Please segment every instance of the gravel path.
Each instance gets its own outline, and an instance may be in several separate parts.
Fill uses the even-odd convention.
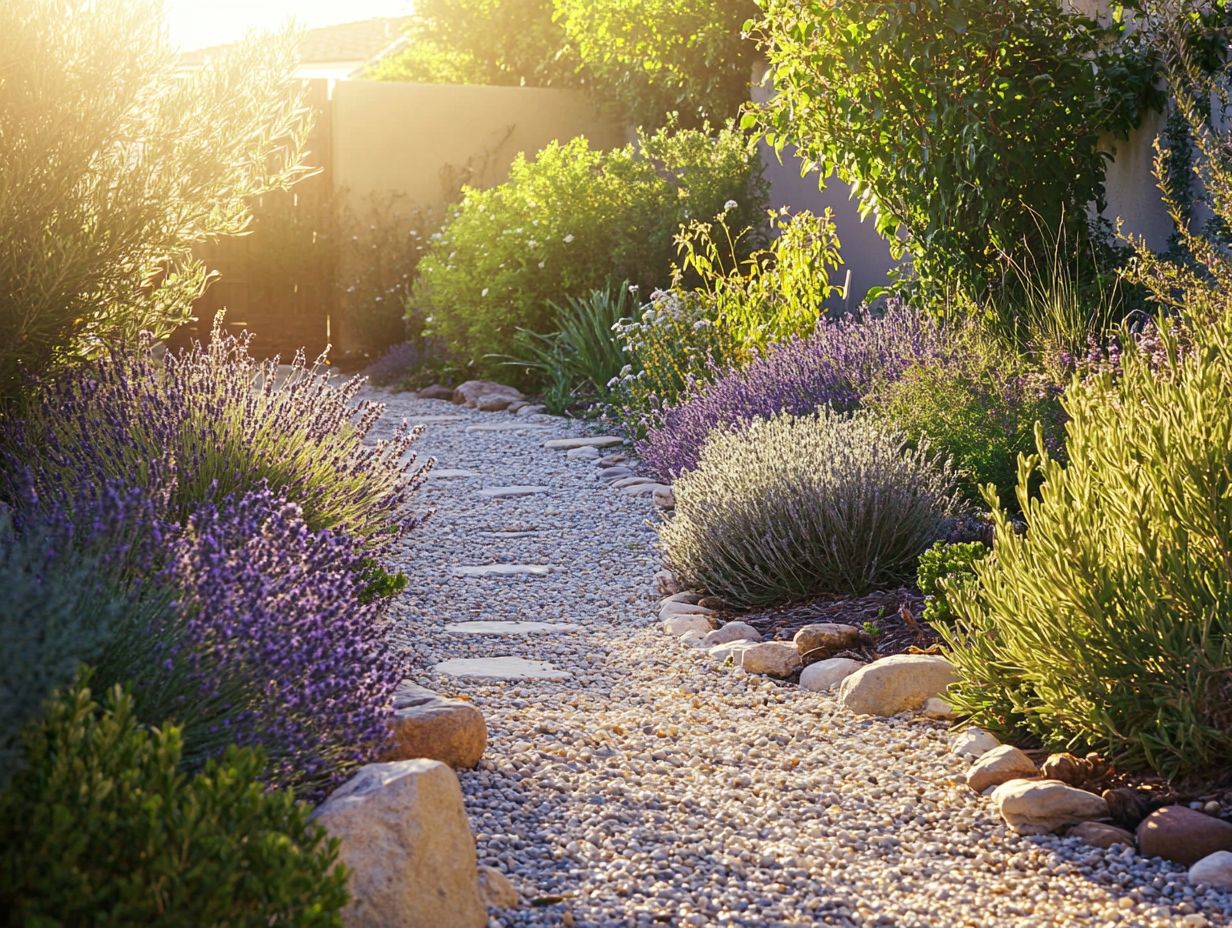
[[[504,871],[527,900],[521,908],[495,913],[492,926],[808,925],[881,926],[1232,926],[1232,896],[1194,891],[1180,867],[1087,847],[1072,839],[1015,837],[961,781],[964,764],[946,751],[946,727],[919,719],[862,720],[839,711],[833,698],[713,665],[658,632],[652,576],[658,567],[650,499],[623,497],[599,483],[592,465],[540,447],[546,439],[572,434],[579,426],[559,419],[480,413],[401,394],[376,397],[389,404],[383,429],[403,418],[428,424],[418,450],[438,457],[438,470],[417,501],[439,508],[434,518],[407,539],[400,566],[413,578],[396,608],[419,684],[471,700],[484,711],[491,735],[481,768],[460,774],[481,861]],[[491,682],[436,674],[432,667],[444,659],[520,655],[571,673],[567,681]],[[577,632],[528,636],[472,636],[445,632],[445,624],[479,620],[575,623]],[[493,578],[455,575],[456,568],[495,563],[550,566],[548,575]],[[508,498],[487,498],[479,490],[518,485],[547,491]],[[476,426],[519,426],[518,430],[468,431]]]

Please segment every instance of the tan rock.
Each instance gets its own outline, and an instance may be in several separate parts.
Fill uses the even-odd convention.
[[[802,689],[818,692],[825,692],[833,689],[849,676],[866,665],[862,662],[848,658],[830,658],[804,667],[800,674],[799,684]]]
[[[955,713],[952,705],[946,700],[940,697],[930,697],[925,702],[921,711],[923,716],[930,719],[942,721],[948,721],[955,718]]]
[[[1189,868],[1188,877],[1191,882],[1214,887],[1232,893],[1232,852],[1221,850],[1208,855],[1195,863]]]
[[[661,603],[659,615],[662,620],[674,615],[694,615],[713,616],[715,611],[697,604],[678,600],[668,600]]]
[[[738,652],[740,666],[747,672],[767,675],[780,678],[790,677],[802,668],[799,653],[793,644],[782,642],[752,643]]]
[[[918,708],[930,697],[943,695],[946,689],[955,679],[954,668],[945,658],[933,655],[899,654],[879,660],[865,666],[845,679],[841,684],[839,696],[840,703],[851,712],[868,715],[887,716]]]
[[[1077,824],[1067,832],[1065,836],[1077,838],[1091,846],[1105,849],[1118,844],[1123,844],[1131,847],[1135,846],[1135,839],[1133,834],[1127,830],[1110,824],[1092,821],[1088,821]]]
[[[672,595],[681,592],[681,586],[671,571],[666,569],[662,569],[655,574],[655,582],[657,591],[662,595]]]
[[[713,621],[705,614],[670,614],[662,620],[662,627],[665,632],[673,637],[678,638],[689,632],[697,631],[703,634],[708,633],[713,627]]]
[[[670,486],[660,485],[653,492],[653,500],[656,507],[665,510],[671,510],[675,508],[675,503],[674,492]]]
[[[1138,825],[1136,832],[1141,853],[1145,856],[1162,857],[1188,866],[1218,851],[1232,851],[1232,823],[1183,806],[1167,806],[1153,812]]]
[[[479,866],[478,871],[478,881],[480,894],[488,908],[512,908],[518,906],[521,900],[520,895],[510,881],[501,871],[489,866]]]
[[[761,640],[761,633],[755,628],[744,622],[737,621],[728,623],[706,634],[702,644],[707,647],[712,647],[737,641],[749,641],[756,642]]]
[[[978,728],[970,728],[954,734],[950,740],[950,751],[961,756],[979,757],[1001,744],[997,738],[988,732]]]
[[[395,742],[386,755],[385,760],[392,761],[426,758],[441,761],[456,769],[471,768],[478,764],[486,748],[487,730],[483,715],[475,706],[464,701],[438,698],[420,704],[396,709],[391,725]]]
[[[1018,834],[1045,834],[1055,832],[1066,826],[1107,817],[1109,808],[1101,797],[1054,780],[1038,780],[1012,779],[998,786],[992,794],[993,804],[1008,826]]]
[[[475,846],[466,816],[460,788],[454,772],[442,762],[419,759],[367,765],[336,791],[314,813],[315,820],[340,841],[339,861],[348,868],[351,899],[342,915],[346,928],[484,928],[488,917],[479,892]]]
[[[858,644],[862,631],[857,627],[845,624],[825,623],[817,623],[804,626],[795,634],[793,641],[805,663],[811,663],[829,658],[841,651],[846,650]]]
[[[965,780],[968,786],[979,793],[990,787],[997,786],[1010,780],[1034,776],[1037,772],[1034,762],[1021,750],[1011,745],[1000,745],[979,757],[966,773]]]
[[[505,408],[512,402],[524,399],[523,394],[514,387],[489,381],[477,380],[471,380],[460,385],[453,391],[452,400],[455,404],[464,404],[475,408],[484,397],[504,397],[509,401],[499,408]]]

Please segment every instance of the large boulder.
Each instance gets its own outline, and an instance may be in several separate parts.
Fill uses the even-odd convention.
[[[430,691],[423,690],[409,698],[401,692],[395,696],[394,716],[391,722],[394,743],[383,759],[391,761],[425,758],[441,761],[456,769],[471,768],[478,764],[486,748],[487,736],[486,722],[481,712],[468,702],[440,697]]]
[[[1010,745],[1000,745],[980,756],[966,773],[965,780],[968,786],[979,793],[993,786],[997,786],[1012,779],[1027,778],[1034,776],[1037,772],[1034,762],[1022,750]]]
[[[1134,835],[1129,831],[1111,824],[1092,821],[1086,821],[1075,826],[1066,833],[1066,837],[1076,838],[1091,846],[1106,849],[1119,844],[1127,845],[1132,848],[1135,844]]]
[[[917,709],[930,697],[943,695],[946,689],[956,678],[953,666],[945,658],[933,655],[901,654],[884,658],[867,665],[844,680],[840,686],[839,701],[843,707],[854,713],[879,716],[891,716],[903,711]]]
[[[483,408],[492,411],[508,407],[511,403],[524,399],[523,394],[515,388],[494,382],[479,380],[472,380],[463,383],[453,390],[452,401],[456,404],[479,408],[482,400],[485,404]]]
[[[346,928],[483,928],[488,920],[479,889],[475,845],[468,823],[457,778],[446,764],[425,758],[367,765],[336,791],[314,813],[315,820],[341,842],[339,861],[348,868],[351,899],[342,915]]]
[[[1166,806],[1151,813],[1138,826],[1136,832],[1141,853],[1146,856],[1162,857],[1188,866],[1218,851],[1232,851],[1232,823],[1183,806]]]
[[[800,628],[792,639],[806,665],[830,658],[839,652],[853,647],[860,642],[861,630],[857,627],[845,624],[825,623],[815,623]]]
[[[1001,784],[992,793],[993,804],[1007,825],[1016,833],[1030,835],[1048,834],[1084,821],[1107,818],[1109,813],[1106,802],[1099,796],[1054,780],[1013,779]]]

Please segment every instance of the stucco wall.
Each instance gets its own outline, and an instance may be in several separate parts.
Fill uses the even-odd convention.
[[[552,141],[586,134],[595,146],[606,147],[624,144],[624,129],[598,114],[590,97],[578,92],[532,88],[435,85],[345,80],[334,85],[332,133],[334,188],[360,198],[370,194],[403,193],[408,205],[427,210],[443,206],[462,180],[478,187],[502,182],[517,152],[533,154]]]

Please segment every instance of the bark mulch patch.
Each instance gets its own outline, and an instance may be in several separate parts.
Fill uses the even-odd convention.
[[[765,640],[791,640],[798,630],[807,625],[821,623],[845,624],[862,628],[865,634],[859,647],[834,655],[867,661],[908,651],[927,652],[935,650],[940,638],[920,617],[925,599],[914,586],[862,595],[828,595],[779,607],[742,614],[720,609],[722,621],[743,621],[757,629]]]

